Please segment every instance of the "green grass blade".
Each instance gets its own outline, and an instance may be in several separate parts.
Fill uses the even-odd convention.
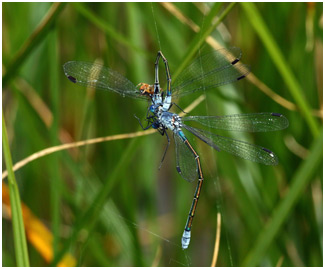
[[[279,166],[267,167],[239,159],[229,154],[215,151],[193,137],[193,146],[200,155],[205,180],[194,222],[190,247],[184,252],[179,243],[196,186],[183,181],[175,169],[175,158],[173,137],[161,170],[157,171],[168,141],[158,133],[135,140],[137,145],[124,156],[130,142],[137,136],[147,134],[142,132],[133,113],[144,121],[150,102],[143,102],[100,91],[93,92],[73,84],[66,78],[62,69],[62,63],[71,60],[103,59],[105,65],[120,73],[135,84],[140,82],[154,83],[154,66],[157,50],[162,50],[168,61],[173,82],[176,69],[184,62],[184,67],[200,52],[213,49],[204,37],[218,18],[228,16],[207,36],[223,42],[224,46],[235,46],[242,49],[245,63],[250,64],[261,78],[261,83],[274,87],[281,86],[285,96],[297,105],[270,53],[249,19],[243,5],[227,3],[178,3],[164,5],[153,3],[82,3],[83,11],[78,9],[78,3],[66,5],[40,39],[21,60],[3,91],[3,105],[12,161],[21,160],[13,167],[19,189],[30,264],[41,266],[59,256],[60,252],[72,254],[66,256],[73,263],[58,263],[88,266],[133,266],[150,265],[173,266],[210,266],[214,242],[215,213],[222,212],[222,232],[217,265],[236,266],[245,264],[295,266],[319,266],[323,264],[323,209],[322,166],[318,165],[317,170],[294,202],[287,200],[281,211],[274,211],[286,198],[293,184],[299,186],[293,180],[299,167],[309,155],[314,139],[301,107],[295,106],[301,112],[289,111],[263,94],[248,86],[247,79],[203,94],[205,102],[191,111],[193,115],[221,115],[268,111],[285,114],[290,121],[290,128],[276,133],[254,134],[216,132],[230,137],[269,148],[279,157]],[[288,69],[293,73],[314,116],[323,114],[319,111],[323,89],[323,3],[253,3],[283,56]],[[5,2],[3,6],[3,35],[4,75],[24,46],[29,41],[56,4],[49,3]],[[51,230],[54,239],[49,243],[54,255],[49,258],[39,249],[33,247],[36,242],[29,239],[23,201]],[[17,266],[12,220],[7,217],[5,208],[3,220],[3,266]],[[188,113],[186,107],[200,92],[173,101]],[[165,66],[159,61],[159,76],[163,90],[166,82]],[[146,54],[137,51],[132,46],[146,50]],[[174,105],[171,112],[182,111]],[[314,118],[320,129],[322,122]],[[113,170],[121,165],[116,174]],[[55,52],[59,46],[60,56]],[[6,170],[5,158],[2,164]]]
[[[314,137],[314,138],[318,136],[319,132],[319,127],[316,121],[313,117],[309,105],[306,101],[306,98],[302,95],[303,91],[300,86],[293,73],[287,64],[282,53],[280,49],[276,43],[254,3],[250,3],[242,3],[243,10],[245,11],[248,19],[250,21],[256,32],[264,44],[270,55],[274,63],[282,75],[285,82],[296,103],[300,109],[302,114],[309,126]]]
[[[58,16],[59,16],[65,5],[65,3],[54,3],[49,11],[39,25],[31,35],[22,46],[20,50],[16,54],[12,62],[7,68],[5,75],[3,76],[2,87],[5,87],[9,81],[16,73],[25,60],[30,54],[40,43],[51,30],[51,27],[55,21]]]
[[[184,69],[189,63],[192,58],[196,52],[205,41],[206,39],[211,33],[222,21],[231,10],[234,7],[235,3],[230,3],[218,19],[214,23],[213,21],[215,18],[220,9],[221,5],[220,3],[215,3],[211,9],[205,20],[205,24],[201,29],[201,30],[195,37],[190,45],[185,57],[185,58],[181,63],[181,64],[176,71],[173,76],[174,81],[177,77]]]
[[[142,19],[139,15],[137,3],[131,3],[127,5],[128,29],[128,34],[127,39],[133,44],[140,48],[144,48],[146,46],[141,28],[137,27],[140,25]],[[143,56],[139,54],[132,53],[129,57],[133,64],[133,68],[132,72],[134,81],[141,81],[139,80],[147,81],[148,78],[143,77],[149,72],[145,72],[147,68]]]
[[[101,29],[114,39],[124,45],[146,56],[151,56],[147,51],[131,43],[129,39],[125,37],[121,34],[117,32],[114,28],[109,25],[104,21],[100,19],[96,15],[89,11],[83,3],[73,3],[74,7],[84,16],[95,25],[99,28]]]
[[[115,239],[120,244],[123,251],[121,254],[121,259],[129,260],[134,252],[135,253],[133,241],[133,235],[123,218],[119,217],[121,213],[118,208],[114,203],[113,199],[108,199],[105,203],[101,212],[99,221],[101,226],[105,227],[106,229]],[[80,169],[81,167],[74,162],[68,154],[61,154],[64,155],[64,162],[67,166],[69,170],[72,174],[74,178],[78,178],[78,183],[83,184],[82,188],[87,190],[87,195],[83,195],[83,199],[85,199],[89,205],[94,201],[96,196],[102,188],[103,184],[97,176],[93,173],[85,175],[84,171]],[[69,193],[66,193],[64,198],[69,200],[73,205],[77,207],[78,203],[77,199],[71,199],[70,201]],[[90,165],[86,162],[81,165],[86,166]]]
[[[11,210],[12,214],[12,219],[14,239],[14,245],[16,257],[17,266],[22,267],[22,266],[26,267],[29,266],[29,259],[25,234],[24,224],[22,214],[21,204],[20,199],[19,192],[15,177],[12,166],[12,162],[7,133],[6,129],[5,120],[2,112],[2,126],[3,148],[3,152],[8,173],[8,179],[10,195]]]
[[[97,221],[100,216],[102,207],[104,206],[106,200],[113,188],[118,178],[119,172],[126,168],[128,163],[133,155],[130,153],[134,152],[134,148],[138,145],[137,144],[138,139],[133,139],[125,150],[124,155],[110,175],[109,179],[105,181],[105,183],[102,188],[97,195],[93,202],[80,219],[76,224],[72,233],[70,237],[66,242],[63,248],[53,260],[52,265],[56,265],[63,257],[69,249],[71,245],[75,241],[78,236],[81,229],[91,230],[93,226]]]
[[[58,30],[54,29],[49,35],[48,44],[49,56],[48,54],[49,62],[49,74],[51,74],[49,77],[49,86],[51,97],[50,99],[52,103],[51,105],[51,109],[53,113],[53,121],[52,125],[50,129],[50,134],[51,144],[54,145],[59,143],[58,135],[59,133],[59,122],[60,115],[59,94],[60,92],[58,84],[60,80],[59,77],[59,72],[60,64],[58,60],[58,48],[57,31]],[[61,219],[60,217],[61,197],[61,192],[62,188],[61,183],[60,169],[58,169],[60,166],[59,160],[60,156],[60,153],[50,156],[51,160],[49,163],[50,176],[51,206],[52,232],[53,232],[53,250],[54,254],[57,253],[58,249]]]
[[[313,176],[316,172],[321,162],[322,158],[323,141],[323,137],[322,132],[314,143],[311,148],[310,154],[306,160],[302,163],[295,174],[292,179],[292,183],[287,194],[284,198],[279,204],[274,211],[272,217],[270,221],[265,227],[260,234],[253,248],[249,253],[244,261],[243,266],[257,266],[260,261],[264,256],[264,254],[267,250],[278,233],[281,227],[284,223],[288,217],[290,211],[298,200],[304,190],[309,182],[313,179]]]

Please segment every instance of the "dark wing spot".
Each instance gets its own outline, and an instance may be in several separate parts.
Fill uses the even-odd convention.
[[[267,152],[271,155],[273,156],[274,155],[272,151],[268,150],[267,148],[263,148],[263,150]]]
[[[176,166],[176,170],[177,170],[179,174],[181,174],[181,170],[179,166]]]
[[[237,57],[233,62],[231,62],[232,65],[236,64],[239,60]]]
[[[76,83],[77,81],[77,79],[69,75],[67,77],[71,82]]]
[[[272,116],[281,117],[282,117],[282,114],[278,113],[271,113]]]
[[[243,75],[239,77],[238,76],[237,80],[240,80],[246,77],[246,75]]]

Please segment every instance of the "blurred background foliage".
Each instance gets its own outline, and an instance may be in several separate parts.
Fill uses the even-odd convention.
[[[218,3],[67,3],[63,4],[41,3],[2,3],[3,108],[13,164],[38,151],[58,145],[98,137],[135,132],[141,130],[134,114],[144,119],[148,106],[146,102],[125,98],[113,93],[83,88],[73,84],[64,76],[62,65],[69,60],[98,61],[121,73],[135,84],[142,82],[153,83],[156,52],[161,49],[169,62],[172,75],[190,54],[210,47],[198,30],[206,28],[211,16],[213,24],[223,14],[221,22],[209,35],[221,47],[239,46],[243,52],[242,62],[251,65],[252,75],[245,80],[204,93],[205,100],[192,111],[190,115],[220,115],[238,113],[276,112],[284,114],[290,121],[290,127],[280,132],[254,134],[230,133],[226,135],[270,148],[279,158],[279,166],[269,167],[243,160],[222,152],[218,153],[199,142],[193,141],[201,156],[205,180],[192,231],[192,239],[188,250],[182,251],[180,241],[196,184],[189,184],[180,178],[175,169],[175,155],[173,145],[169,150],[161,169],[158,168],[167,140],[158,134],[118,140],[59,151],[29,163],[15,172],[19,188],[28,244],[28,255],[32,266],[60,265],[82,266],[210,266],[215,245],[217,212],[221,213],[221,233],[217,266],[322,266],[323,240],[322,124],[323,110],[323,3],[246,3],[233,5]],[[16,266],[12,223],[5,179],[3,184],[2,266]],[[183,109],[201,94],[193,94],[176,101]],[[165,75],[161,66],[161,82],[165,83]]]

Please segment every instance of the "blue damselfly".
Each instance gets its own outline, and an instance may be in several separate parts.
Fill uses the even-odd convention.
[[[201,129],[190,127],[187,123],[195,122],[205,128],[220,130],[251,132],[266,132],[280,130],[288,127],[288,121],[282,114],[270,112],[266,113],[244,114],[221,116],[191,116],[181,117],[169,111],[173,104],[172,97],[180,97],[188,94],[213,88],[243,79],[249,72],[249,67],[239,62],[241,57],[241,50],[236,48],[212,51],[197,58],[181,73],[175,82],[171,83],[171,77],[167,60],[159,50],[155,64],[155,81],[153,85],[144,83],[140,83],[136,86],[119,73],[101,65],[86,62],[72,61],[64,64],[64,71],[69,80],[80,85],[117,92],[123,96],[146,100],[150,100],[151,103],[146,115],[147,127],[143,126],[138,118],[139,123],[143,129],[153,128],[158,130],[161,135],[166,135],[168,143],[163,158],[170,144],[170,140],[167,131],[168,129],[173,132],[174,139],[176,146],[176,169],[183,178],[189,182],[198,181],[191,207],[186,223],[182,239],[182,248],[186,249],[190,242],[192,224],[201,190],[203,179],[203,175],[199,156],[190,143],[183,130],[190,132],[207,144],[218,151],[225,151],[242,158],[267,165],[278,165],[278,158],[274,153],[266,148],[223,136]],[[160,88],[158,67],[160,58],[164,61],[167,84],[165,92]]]

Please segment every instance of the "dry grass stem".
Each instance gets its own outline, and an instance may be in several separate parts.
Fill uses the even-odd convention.
[[[214,250],[213,257],[211,265],[211,267],[216,267],[217,261],[219,250],[220,241],[221,227],[221,215],[219,212],[217,215],[217,219],[216,236],[215,245]]]
[[[307,158],[309,154],[309,150],[308,150],[297,142],[295,138],[292,136],[286,136],[284,140],[285,144],[289,150],[299,157],[304,160],[307,159]]]
[[[269,97],[277,103],[289,110],[297,111],[297,106],[293,103],[289,101],[277,94],[273,91],[261,81],[251,72],[247,77],[248,80],[260,90]],[[181,22],[185,25],[189,26],[196,33],[200,31],[200,27],[191,20],[182,14],[182,13],[176,6],[171,3],[160,3],[166,9],[173,15]],[[209,36],[206,38],[206,42],[213,48],[217,50],[224,47],[216,41],[213,37]],[[324,114],[319,110],[313,110],[313,115],[322,118]]]
[[[31,85],[26,82],[26,80],[19,78],[17,81],[16,88],[23,94],[40,117],[47,127],[50,127],[53,121],[53,116],[51,111],[40,97],[36,91],[31,87]]]
[[[111,136],[95,138],[82,141],[69,143],[56,146],[48,148],[35,153],[20,161],[16,163],[13,167],[14,172],[18,170],[30,162],[50,154],[60,151],[68,149],[75,148],[87,145],[105,142],[115,140],[127,139],[147,135],[152,134],[156,132],[155,128],[150,130],[142,131],[124,134],[120,134]],[[187,107],[183,110],[189,112],[192,110],[206,98],[202,95],[195,100]],[[8,173],[6,169],[2,174],[2,179],[6,179]],[[183,111],[180,116],[184,115]]]

